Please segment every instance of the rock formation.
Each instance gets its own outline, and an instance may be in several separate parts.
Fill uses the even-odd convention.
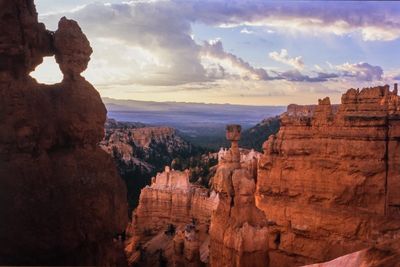
[[[132,229],[143,229],[134,231],[132,244],[146,244],[141,250],[159,251],[167,259],[164,264],[189,263],[195,266],[207,262],[211,266],[299,266],[320,262],[320,266],[394,266],[399,262],[400,223],[399,217],[399,163],[400,107],[396,88],[391,92],[388,85],[360,90],[351,89],[344,94],[340,105],[331,105],[329,98],[321,99],[316,106],[306,106],[290,105],[280,119],[281,128],[277,135],[270,136],[263,146],[264,153],[239,149],[237,143],[240,139],[240,126],[234,125],[227,126],[227,139],[234,141],[230,150],[221,149],[218,155],[219,162],[212,183],[211,195],[218,199],[212,209],[208,209],[201,221],[210,220],[204,224],[210,231],[201,240],[207,240],[209,249],[205,249],[207,243],[193,245],[190,241],[193,236],[189,226],[184,234],[168,230],[167,224],[171,222],[181,228],[189,221],[188,214],[197,209],[194,203],[187,204],[187,198],[193,199],[193,194],[189,189],[193,186],[169,174],[170,170],[158,176],[152,186],[143,190]],[[173,234],[168,238],[178,243],[165,242],[163,247],[154,245],[167,238],[161,230]],[[154,215],[156,222],[145,216],[150,214]],[[161,221],[162,226],[158,225],[159,218],[169,218]],[[171,213],[180,214],[176,218]]]
[[[97,146],[104,134],[103,126],[106,118],[106,110],[97,91],[79,74],[85,69],[90,58],[91,50],[89,43],[76,22],[62,18],[55,33],[46,30],[44,25],[38,22],[33,0],[17,0],[13,1],[1,0],[0,5],[0,219],[0,265],[116,265],[121,259],[119,244],[112,241],[116,235],[123,233],[127,220],[126,192],[110,157]],[[52,85],[39,84],[28,75],[42,62],[44,56],[56,56],[56,58],[64,75],[63,83]]]
[[[239,149],[237,144],[240,139],[240,134],[241,128],[237,125],[227,125],[227,139],[232,141],[232,146],[229,152],[218,166],[216,174],[213,178],[213,187],[218,194],[219,198],[219,203],[216,209],[212,214],[211,218],[210,233],[210,266],[268,266],[268,236],[267,221],[263,212],[255,206],[255,195],[256,184],[254,162],[258,162],[256,157],[246,159],[246,161],[241,162]]]
[[[175,155],[183,154],[188,157],[193,149],[191,144],[182,139],[177,133],[175,129],[168,127],[155,127],[115,122],[115,123],[107,127],[104,140],[100,144],[101,148],[114,157],[118,157],[127,165],[134,165],[142,163],[143,167],[149,169],[156,168],[155,164],[151,164],[152,159],[156,161],[161,164],[170,164]],[[154,155],[159,156],[154,159],[150,158]],[[166,157],[165,161],[162,157]]]
[[[139,123],[118,122],[112,119],[108,119],[105,126],[106,130],[105,136],[99,145],[102,149],[112,156],[118,168],[120,174],[127,186],[129,203],[131,209],[136,208],[138,202],[141,189],[150,184],[151,178],[158,172],[162,171],[166,165],[171,165],[177,169],[183,169],[190,164],[191,172],[191,178],[196,179],[196,172],[204,174],[209,164],[209,160],[203,163],[200,157],[202,150],[194,146],[182,138],[174,128],[158,126],[160,127],[149,126]],[[191,157],[197,158],[192,160]]]
[[[319,101],[318,106],[289,106],[288,111],[281,116],[281,128],[277,136],[271,136],[264,146],[264,153],[259,164],[256,200],[258,207],[264,211],[269,222],[270,239],[278,241],[270,249],[271,266],[294,266],[303,264],[330,260],[336,257],[372,246],[376,242],[399,237],[400,223],[392,218],[399,218],[399,191],[400,175],[398,171],[399,161],[400,107],[396,89],[391,93],[388,85],[360,90],[350,89],[344,94],[340,105],[331,105],[328,97]]]
[[[268,266],[267,222],[262,211],[255,207],[255,176],[257,172],[257,158],[261,156],[259,152],[239,150],[237,143],[240,139],[240,126],[233,125],[228,127],[227,138],[235,143],[230,150],[220,152],[216,175],[212,178],[214,191],[189,183],[189,173],[172,170],[168,167],[154,178],[151,186],[142,189],[138,208],[134,213],[132,224],[129,228],[128,233],[130,237],[127,248],[130,263],[142,266],[160,266],[164,264],[171,266],[203,266],[207,264],[211,266]]]
[[[162,266],[162,262],[176,266],[200,266],[208,261],[208,245],[209,241],[208,232],[211,214],[218,204],[218,195],[214,193],[210,194],[207,189],[189,183],[189,173],[172,170],[167,166],[164,172],[158,174],[153,180],[153,184],[142,189],[140,197],[139,205],[134,213],[132,224],[128,229],[127,233],[131,238],[126,248],[129,262],[141,266]]]

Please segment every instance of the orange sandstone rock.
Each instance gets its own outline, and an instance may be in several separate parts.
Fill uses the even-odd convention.
[[[213,178],[213,187],[218,194],[220,200],[216,209],[212,214],[211,218],[210,233],[210,266],[269,266],[268,251],[268,233],[267,222],[264,213],[255,206],[255,197],[256,181],[252,171],[254,160],[256,157],[255,153],[243,157],[244,161],[240,162],[240,156],[235,156],[240,152],[236,144],[240,139],[240,128],[233,126],[227,126],[227,139],[232,141],[232,147],[227,153],[230,157],[226,158],[218,167],[216,174]]]
[[[127,231],[130,238],[127,244],[126,250],[130,264],[138,264],[141,266],[154,266],[163,262],[173,265],[180,264],[184,266],[200,266],[208,261],[208,231],[212,209],[214,210],[219,201],[218,195],[214,193],[210,194],[207,189],[197,186],[189,184],[189,174],[186,172],[175,171],[166,166],[166,171],[158,175],[153,180],[152,185],[142,189],[139,202],[139,205],[134,213],[132,222]]]
[[[396,91],[390,92],[388,85],[360,90],[351,89],[342,96],[342,105],[331,105],[328,98],[319,101],[318,106],[289,106],[288,111],[281,116],[281,129],[275,137],[271,137],[264,145],[264,153],[259,162],[257,189],[257,206],[264,211],[269,222],[270,238],[278,241],[270,252],[271,266],[292,266],[327,260],[368,247],[390,230],[400,229],[396,221],[389,218],[399,217],[399,172],[395,170],[400,166],[398,152],[399,120],[400,108]]]

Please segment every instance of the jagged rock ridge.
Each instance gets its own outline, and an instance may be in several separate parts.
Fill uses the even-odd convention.
[[[329,98],[322,99],[317,106],[306,106],[290,105],[287,112],[280,117],[281,128],[277,135],[272,135],[263,145],[263,155],[253,151],[245,155],[238,147],[240,128],[235,125],[228,127],[227,139],[233,141],[230,150],[222,150],[218,153],[219,161],[209,194],[218,200],[212,210],[207,212],[209,223],[194,225],[189,224],[192,209],[196,209],[196,204],[178,204],[180,199],[190,198],[191,194],[171,186],[152,186],[143,190],[133,229],[142,229],[147,226],[146,231],[131,231],[130,246],[127,251],[133,262],[146,262],[149,256],[162,255],[156,263],[171,265],[181,262],[196,267],[206,263],[213,266],[298,266],[331,260],[337,257],[356,252],[335,261],[341,264],[355,260],[359,266],[392,266],[399,257],[398,244],[400,236],[399,208],[399,173],[395,171],[400,164],[399,159],[400,109],[396,86],[391,92],[388,85],[360,90],[351,89],[343,95],[341,105],[331,105]],[[195,236],[195,240],[209,240],[208,246],[179,243],[178,250],[173,250],[175,243],[164,242],[162,247],[153,245],[170,234],[169,240],[174,240],[177,234],[169,224],[178,228],[199,229],[205,226],[207,235],[200,238]],[[156,227],[147,219],[139,220],[146,212],[154,218],[165,218]],[[189,231],[185,237],[186,241],[194,240]],[[167,196],[159,197],[161,189]],[[194,247],[189,254],[182,252]],[[178,222],[173,214],[180,214]],[[189,257],[188,254],[204,256]],[[180,207],[171,212],[173,206]],[[154,253],[146,254],[149,250]]]
[[[258,207],[264,211],[270,223],[271,236],[279,237],[279,242],[270,250],[271,266],[292,266],[327,260],[368,247],[380,241],[398,237],[399,223],[393,218],[399,218],[400,176],[397,170],[400,163],[399,153],[400,115],[399,99],[396,86],[391,92],[388,85],[360,90],[350,89],[343,95],[341,105],[331,105],[328,97],[319,101],[318,106],[289,106],[288,111],[281,116],[281,128],[277,136],[271,136],[264,146],[264,153],[259,163],[256,200]]]
[[[189,183],[189,171],[183,172],[172,170],[168,166],[165,171],[154,177],[152,185],[142,189],[138,208],[134,212],[132,223],[127,232],[130,238],[126,250],[131,264],[142,266],[160,266],[164,264],[171,266],[264,266],[268,261],[267,222],[261,210],[256,208],[254,198],[255,186],[256,162],[261,153],[253,151],[240,151],[238,145],[240,137],[240,129],[233,125],[228,132],[233,144],[231,150],[222,150],[218,153],[219,161],[215,175],[212,179],[212,186],[213,190]]]
[[[172,165],[175,169],[180,169],[188,167],[191,171],[191,180],[196,179],[201,174],[207,174],[212,163],[213,159],[206,154],[203,156],[204,150],[191,144],[182,138],[177,130],[170,127],[156,126],[150,126],[139,123],[118,122],[112,119],[108,119],[106,123],[106,131],[104,139],[100,144],[101,148],[112,156],[118,168],[121,177],[125,180],[128,190],[128,197],[131,209],[136,208],[139,197],[140,190],[151,182],[151,177],[158,172],[163,170],[166,165]]]
[[[98,147],[98,142],[103,138],[106,110],[97,91],[80,74],[87,67],[92,51],[88,41],[76,22],[62,17],[56,32],[46,30],[44,25],[38,22],[33,0],[17,0],[13,1],[1,0],[0,5],[0,217],[0,265],[112,265],[123,262],[120,245],[113,242],[113,236],[123,233],[127,220],[127,209],[124,186],[110,157]],[[38,84],[29,74],[42,62],[44,56],[54,55],[64,75],[62,83],[51,85]]]
[[[151,185],[143,188],[140,197],[139,205],[134,214],[132,222],[127,232],[131,237],[126,248],[129,261],[132,265],[147,266],[159,266],[164,262],[170,265],[175,264],[182,266],[199,266],[208,262],[208,249],[209,239],[208,232],[211,214],[218,204],[218,196],[214,193],[210,195],[208,189],[198,186],[189,183],[189,173],[180,171],[171,170],[168,166],[165,171],[154,177]]]

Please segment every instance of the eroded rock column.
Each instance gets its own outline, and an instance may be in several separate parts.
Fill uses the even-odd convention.
[[[240,158],[239,143],[241,135],[241,126],[239,125],[227,125],[226,130],[226,139],[231,142],[231,146],[230,150],[231,156],[231,162],[237,166],[238,167],[240,167]]]
[[[240,138],[240,131],[241,127],[238,125],[229,125],[227,128],[227,139],[233,142],[230,152],[218,166],[216,174],[213,178],[213,187],[218,194],[220,200],[216,210],[212,213],[210,231],[210,266],[269,266],[268,249],[268,230],[266,226],[266,221],[264,213],[255,206],[255,177],[249,168],[244,163],[241,167],[240,158],[240,151],[238,145]]]

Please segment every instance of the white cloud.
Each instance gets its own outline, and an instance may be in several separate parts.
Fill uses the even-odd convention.
[[[301,56],[290,58],[286,49],[281,49],[281,51],[279,52],[274,51],[274,52],[269,53],[269,57],[274,60],[281,63],[292,66],[293,67],[300,70],[304,68],[304,63]]]
[[[366,63],[331,65],[326,72],[322,64],[315,66],[315,71],[306,72],[302,56],[290,56],[286,49],[269,53],[271,58],[295,69],[283,72],[274,72],[267,68],[258,67],[243,57],[225,51],[221,40],[214,40],[202,44],[196,43],[192,30],[192,24],[198,23],[210,26],[233,26],[242,25],[241,30],[243,34],[253,34],[253,25],[264,27],[256,32],[287,34],[295,32],[319,35],[319,33],[341,35],[351,34],[366,41],[389,41],[399,38],[400,18],[396,10],[392,11],[390,3],[376,10],[375,3],[345,3],[338,5],[334,3],[299,2],[237,1],[226,2],[209,0],[203,1],[130,1],[110,0],[108,4],[98,2],[90,4],[91,0],[72,0],[61,10],[74,10],[40,17],[51,29],[55,29],[59,18],[64,15],[78,21],[91,41],[94,51],[90,65],[84,75],[101,89],[110,88],[121,93],[139,90],[143,96],[151,89],[168,92],[178,90],[183,100],[201,96],[212,100],[216,97],[230,94],[243,95],[242,90],[247,90],[249,96],[260,96],[260,100],[270,98],[283,103],[290,97],[304,97],[300,101],[306,101],[304,92],[312,94],[333,93],[340,88],[355,87],[382,79],[383,68]],[[194,97],[193,90],[208,91]],[[59,1],[41,0],[48,2],[48,7]],[[77,4],[88,4],[78,9],[73,9]],[[306,99],[314,99],[315,95],[309,95]],[[167,97],[167,93],[161,94],[159,97]],[[371,17],[371,10],[375,11]]]
[[[380,27],[368,26],[370,27],[366,27],[361,30],[362,34],[363,40],[368,41],[392,41],[400,37],[400,28],[394,29],[384,29]]]
[[[245,34],[252,34],[255,32],[253,31],[252,31],[246,28],[243,28],[240,32],[240,33]]]
[[[207,42],[207,41],[203,43],[202,52],[203,56],[206,56],[229,61],[233,67],[241,69],[243,73],[242,77],[247,78],[262,80],[266,80],[270,79],[270,78],[266,70],[262,68],[258,68],[254,67],[249,63],[231,53],[226,52],[223,47],[221,40],[212,40]]]
[[[344,2],[339,5],[335,2],[329,2],[312,1],[304,2],[266,1],[256,0],[254,1],[231,1],[228,6],[224,1],[212,1],[198,2],[186,1],[183,8],[194,12],[187,12],[189,17],[204,23],[224,27],[251,26],[262,26],[271,28],[284,34],[295,32],[317,35],[321,33],[327,34],[360,36],[365,41],[391,41],[400,37],[400,20],[398,4],[394,2],[390,3],[368,2],[361,5],[357,2]]]
[[[341,65],[337,65],[336,68],[338,70],[342,73],[343,76],[348,77],[353,77],[360,81],[373,81],[382,80],[383,72],[382,68],[379,66],[374,66],[364,62],[356,63],[352,64],[347,62]]]
[[[94,46],[93,60],[87,73],[88,77],[96,77],[94,70],[101,71],[101,73],[114,72],[113,79],[109,79],[110,84],[116,82],[149,85],[164,85],[173,86],[193,82],[203,82],[208,80],[206,71],[201,64],[199,56],[201,48],[192,38],[191,26],[190,22],[179,15],[179,10],[171,7],[168,2],[133,2],[118,4],[106,4],[98,3],[88,4],[83,8],[63,15],[78,21]],[[41,18],[48,24],[56,25],[60,15],[49,15]],[[95,81],[103,80],[102,76]]]

